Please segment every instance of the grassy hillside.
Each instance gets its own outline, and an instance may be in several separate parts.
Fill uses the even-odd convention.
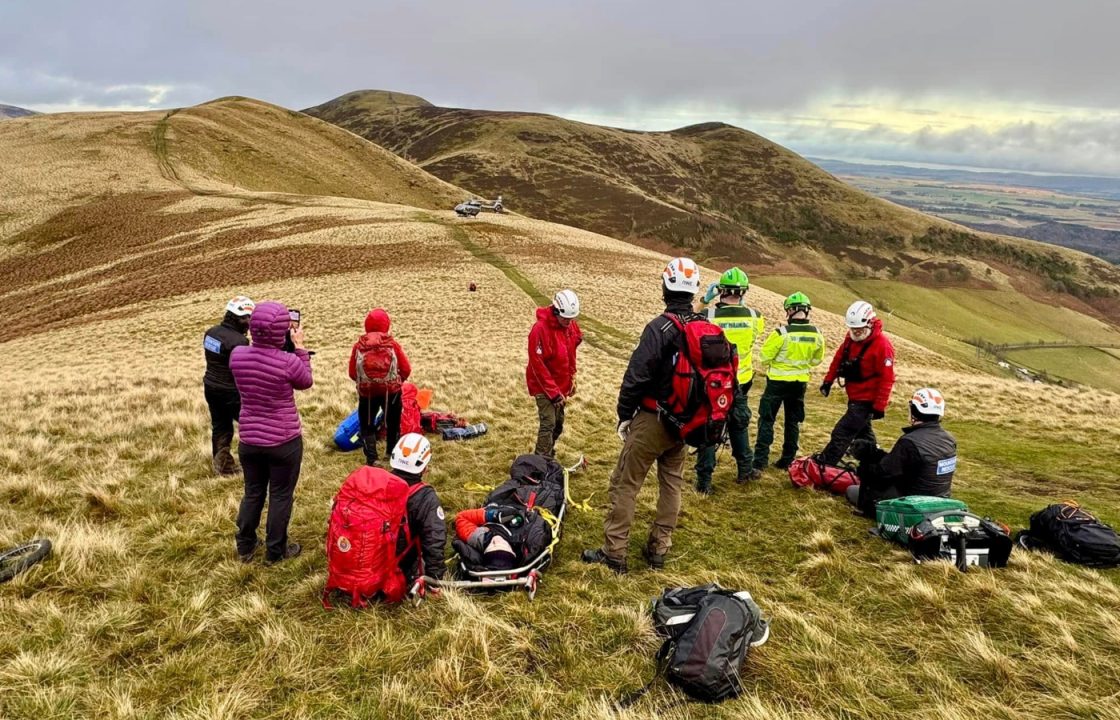
[[[1005,571],[962,574],[942,564],[913,565],[906,554],[874,539],[835,497],[793,490],[776,470],[748,487],[735,487],[725,451],[711,499],[688,491],[668,568],[618,577],[578,562],[578,551],[600,541],[608,474],[618,454],[613,408],[626,357],[643,324],[656,313],[662,255],[591,233],[511,215],[462,222],[450,212],[339,197],[292,194],[289,175],[240,181],[225,162],[194,161],[186,187],[167,179],[149,142],[160,116],[72,116],[64,136],[74,159],[63,178],[52,164],[21,166],[20,186],[4,185],[0,197],[22,209],[25,196],[55,198],[54,216],[19,212],[20,230],[0,233],[4,263],[22,262],[15,287],[0,296],[9,324],[1,341],[0,545],[42,534],[55,539],[55,557],[0,589],[0,718],[122,718],[809,718],[1120,717],[1120,572],[1078,569],[1043,556],[1016,554]],[[421,606],[326,612],[318,602],[326,571],[321,544],[331,497],[360,459],[328,448],[329,435],[355,402],[344,359],[370,305],[387,307],[421,385],[435,389],[435,405],[490,424],[491,433],[473,442],[436,444],[431,480],[449,512],[472,506],[533,441],[535,409],[523,386],[524,341],[537,300],[572,282],[583,302],[580,386],[559,451],[564,460],[587,454],[590,471],[573,479],[573,495],[594,508],[570,515],[556,560],[533,603],[521,594],[481,596],[450,592]],[[232,540],[240,481],[209,476],[209,428],[202,396],[200,335],[234,293],[301,306],[314,359],[315,387],[298,395],[307,447],[290,534],[306,546],[302,557],[273,568],[236,561]],[[1030,386],[990,377],[898,338],[900,391],[927,383],[942,387],[963,452],[957,491],[976,510],[1018,525],[1046,502],[1074,495],[1111,522],[1120,524],[1115,468],[1120,461],[1120,397],[1096,391]],[[643,608],[666,585],[714,580],[750,590],[773,619],[772,637],[746,664],[747,696],[717,707],[689,704],[661,684],[629,711],[612,703],[650,678],[657,643]],[[813,395],[803,438],[806,451],[820,446],[844,404]],[[184,130],[168,137],[167,158],[219,157],[214,137]],[[654,492],[641,494],[630,563],[639,568],[638,544],[653,514]],[[751,299],[774,323],[781,297],[758,287]],[[821,311],[818,318],[833,347],[842,333],[837,316]],[[901,425],[904,411],[896,401],[881,431]],[[38,317],[19,309],[29,298],[42,298]],[[187,136],[201,139],[193,154],[175,148]],[[67,198],[53,188],[80,186],[89,194]],[[0,153],[12,153],[11,138],[0,131]]]
[[[444,179],[488,196],[504,194],[508,207],[522,213],[659,248],[679,247],[711,260],[744,263],[758,270],[787,272],[792,268],[833,276],[887,277],[940,275],[960,286],[991,286],[990,270],[1012,269],[1008,277],[1018,290],[1034,295],[1057,290],[1071,306],[1086,310],[1085,301],[1114,322],[1120,322],[1120,269],[1085,255],[1014,238],[980,233],[877,199],[840,181],[798,155],[755,134],[721,123],[700,124],[668,132],[638,132],[590,125],[541,114],[441,108],[413,96],[377,91],[358,91],[306,110],[386,147]],[[973,258],[981,264],[960,263],[960,258]]]

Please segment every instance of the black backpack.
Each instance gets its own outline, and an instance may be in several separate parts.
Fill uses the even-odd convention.
[[[917,563],[929,560],[947,560],[953,562],[961,572],[967,572],[969,566],[988,568],[1001,568],[1007,565],[1013,546],[1008,529],[988,518],[982,518],[966,511],[951,510],[928,515],[911,528],[907,545]],[[933,520],[950,516],[957,518],[971,518],[975,523],[958,522],[938,525]]]
[[[1053,504],[1033,514],[1030,519],[1030,528],[1019,533],[1015,538],[1022,546],[1031,549],[1044,549],[1054,553],[1068,562],[1094,567],[1120,567],[1120,541],[1115,530],[1102,522],[1072,501],[1066,501],[1060,504]]]
[[[517,457],[513,462],[510,471],[510,478],[494,489],[487,497],[484,504],[510,505],[528,508],[543,507],[554,515],[558,514],[564,502],[564,469],[555,459],[533,454],[526,454]]]
[[[668,589],[652,603],[654,629],[666,639],[657,655],[659,668],[664,667],[667,680],[693,698],[705,702],[718,702],[739,695],[743,689],[740,678],[740,670],[752,643],[761,644],[768,635],[768,626],[761,616],[761,612],[748,593],[726,590],[714,583],[696,587]],[[648,685],[631,698],[630,703],[649,689]]]

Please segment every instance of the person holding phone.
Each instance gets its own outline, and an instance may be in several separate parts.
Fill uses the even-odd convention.
[[[265,562],[269,564],[300,555],[301,544],[288,542],[288,526],[292,510],[294,491],[300,472],[303,450],[301,423],[293,391],[311,388],[313,381],[309,352],[305,348],[304,331],[298,321],[294,325],[287,308],[277,301],[257,304],[250,317],[251,345],[236,348],[231,354],[230,368],[241,396],[239,455],[244,474],[245,488],[238,515],[236,541],[238,555],[243,562],[251,562],[260,544],[257,532],[266,500],[269,505],[266,527]],[[288,340],[292,345],[291,353],[283,350]]]

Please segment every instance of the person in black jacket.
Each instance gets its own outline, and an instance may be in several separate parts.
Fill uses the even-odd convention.
[[[230,355],[235,347],[248,345],[249,320],[255,305],[252,300],[244,296],[238,296],[228,301],[223,321],[204,332],[203,343],[206,369],[203,381],[205,398],[209,409],[212,427],[212,467],[216,475],[232,475],[240,472],[231,450],[234,433],[234,422],[240,418],[240,396],[229,368]]]
[[[955,438],[940,425],[945,412],[945,401],[940,392],[932,388],[922,388],[915,392],[910,401],[910,426],[903,429],[903,434],[888,454],[868,440],[857,440],[851,446],[850,452],[860,463],[858,474],[861,484],[851,486],[845,494],[848,500],[866,514],[874,514],[875,503],[882,500],[911,495],[950,497],[952,481],[957,467],[957,446]]]
[[[412,545],[398,547],[398,553],[403,553],[400,562],[401,569],[410,584],[422,575],[441,580],[445,570],[445,550],[447,531],[444,511],[434,487],[425,483],[423,487],[410,493],[406,507]],[[390,455],[390,465],[392,474],[402,479],[411,487],[423,482],[431,459],[431,444],[422,434],[408,433],[400,438]]]
[[[658,403],[669,399],[674,368],[674,356],[680,348],[681,332],[670,314],[683,324],[703,317],[694,313],[692,302],[700,286],[700,272],[694,262],[687,258],[674,258],[661,274],[666,311],[648,323],[629,361],[618,397],[618,433],[623,445],[609,485],[609,508],[605,522],[604,543],[598,548],[585,550],[582,555],[583,562],[604,564],[617,573],[625,573],[629,532],[634,517],[637,496],[652,465],[656,462],[659,492],[655,519],[642,553],[651,568],[662,569],[679,515],[685,446],[676,431],[665,425],[659,416]]]

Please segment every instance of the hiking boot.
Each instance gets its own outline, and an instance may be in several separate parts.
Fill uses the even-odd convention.
[[[714,489],[710,479],[702,481],[698,480],[695,486],[696,492],[703,495],[710,496],[714,494]]]
[[[235,475],[240,473],[240,469],[235,460],[232,454],[228,448],[223,448],[213,457],[212,466],[213,470],[216,475],[225,476]]]
[[[758,481],[762,476],[762,470],[756,468],[752,468],[737,475],[735,482],[738,484],[744,484],[750,481]]]
[[[300,555],[302,551],[302,546],[298,543],[289,543],[283,556],[281,557],[266,556],[264,563],[267,565],[272,565],[286,559],[294,558]]]
[[[239,553],[239,558],[241,562],[247,564],[253,561],[256,551],[260,547],[261,543],[258,539],[252,548],[252,549],[245,553]]]
[[[665,561],[665,554],[656,554],[649,545],[643,547],[642,552],[642,556],[646,561],[651,569],[657,571],[664,569]]]
[[[581,555],[582,562],[590,564],[603,564],[619,575],[627,573],[627,565],[625,560],[618,561],[612,559],[603,552],[601,548],[584,550]]]
[[[793,460],[792,458],[780,458],[774,463],[774,467],[781,470],[788,470],[789,467]]]

